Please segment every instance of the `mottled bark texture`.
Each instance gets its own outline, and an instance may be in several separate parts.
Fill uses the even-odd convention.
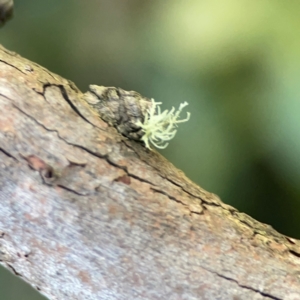
[[[148,150],[140,143],[126,139],[97,116],[83,99],[83,94],[70,82],[32,62],[0,47],[0,261],[4,266],[29,283],[50,299],[175,299],[300,299],[300,242],[279,234],[269,226],[258,222],[248,216],[221,202],[219,198],[196,185],[157,152]]]

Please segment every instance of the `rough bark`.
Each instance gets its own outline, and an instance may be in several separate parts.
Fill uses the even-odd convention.
[[[223,204],[217,196],[204,190],[192,182],[169,162],[156,152],[147,150],[142,144],[125,138],[98,117],[83,100],[83,94],[70,82],[32,62],[0,47],[0,260],[3,265],[28,282],[50,299],[270,299],[300,299],[300,242],[279,234],[269,226],[258,222],[230,206]]]

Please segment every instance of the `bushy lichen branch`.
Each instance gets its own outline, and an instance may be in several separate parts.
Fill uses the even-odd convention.
[[[180,114],[183,108],[189,104],[186,102],[180,104],[179,109],[175,112],[174,106],[170,111],[166,110],[162,112],[160,106],[163,103],[159,102],[156,102],[151,98],[152,104],[145,114],[144,122],[137,122],[136,125],[140,126],[144,134],[141,139],[145,144],[147,148],[151,149],[150,143],[154,145],[156,148],[163,149],[167,147],[169,142],[175,135],[177,131],[177,124],[188,121],[190,118],[190,114],[188,111],[185,119],[178,120]]]

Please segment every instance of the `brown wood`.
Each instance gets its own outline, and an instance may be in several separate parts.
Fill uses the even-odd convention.
[[[141,144],[127,139],[99,118],[83,100],[83,94],[70,82],[32,62],[0,47],[0,260],[3,265],[28,282],[50,299],[248,299],[300,299],[300,242],[279,234],[269,226],[258,222],[230,206],[223,204],[217,196],[196,185],[157,152],[148,150]]]

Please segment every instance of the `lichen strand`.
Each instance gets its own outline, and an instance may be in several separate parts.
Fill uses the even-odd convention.
[[[176,112],[174,106],[170,111],[168,110],[161,112],[161,107],[160,109],[161,102],[155,102],[154,99],[151,99],[152,104],[145,114],[144,121],[142,122],[140,121],[136,122],[136,125],[142,128],[143,135],[141,139],[145,144],[145,146],[151,150],[150,143],[154,145],[156,148],[163,149],[167,147],[169,143],[168,143],[175,135],[177,131],[177,124],[180,123],[187,122],[190,118],[190,114],[188,111],[185,119],[178,120],[180,114],[183,108],[189,104],[186,102],[180,104],[179,108]]]

